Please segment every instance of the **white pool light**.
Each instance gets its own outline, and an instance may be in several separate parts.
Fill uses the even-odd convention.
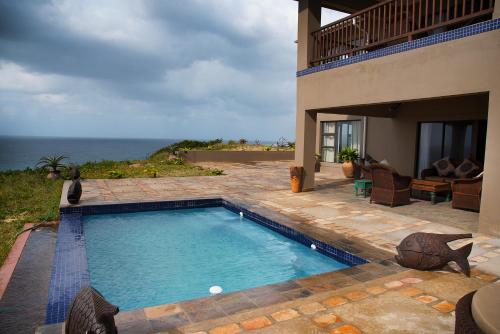
[[[314,244],[310,244],[312,245],[310,246],[312,250],[316,250],[317,248],[318,247]]]
[[[211,286],[209,290],[210,294],[214,295],[222,293],[223,289],[219,286]]]
[[[240,217],[243,217],[243,212],[241,212],[239,213]]]

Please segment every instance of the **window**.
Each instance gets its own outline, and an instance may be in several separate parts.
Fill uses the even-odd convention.
[[[449,157],[458,164],[465,159],[470,158],[482,161],[484,156],[484,145],[486,134],[486,121],[466,121],[464,122],[426,122],[420,123],[418,158],[417,163],[417,175],[420,176],[422,170],[431,167],[434,162],[444,157]]]
[[[327,162],[338,162],[337,153],[342,149],[346,147],[351,147],[359,151],[360,151],[361,136],[361,121],[327,121],[325,122],[321,122],[321,151],[322,161]]]

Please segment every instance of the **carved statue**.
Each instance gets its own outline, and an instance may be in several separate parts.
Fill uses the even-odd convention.
[[[80,178],[80,172],[78,166],[74,165],[72,165],[70,169],[70,176],[71,180],[76,180]]]
[[[470,267],[467,259],[472,249],[472,243],[466,245],[453,251],[446,243],[459,239],[472,238],[472,234],[442,234],[424,233],[420,232],[411,234],[401,241],[401,243],[396,248],[398,253],[395,257],[397,263],[404,267],[421,270],[439,269],[445,266],[448,262],[452,261],[456,262],[463,272],[470,277]]]
[[[65,334],[117,334],[117,329],[114,321],[114,317],[119,311],[118,307],[107,302],[104,298],[98,291],[91,287],[88,286],[81,289],[79,293],[75,297],[70,307],[68,315],[65,324]]]
[[[80,181],[80,172],[78,167],[74,165],[73,165],[70,170],[70,177],[72,181],[73,179],[72,183],[68,189],[67,195],[67,199],[70,204],[78,204],[79,201],[82,193],[82,187]]]

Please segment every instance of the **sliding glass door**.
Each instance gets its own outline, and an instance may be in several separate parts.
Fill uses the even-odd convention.
[[[337,153],[345,147],[351,147],[359,151],[360,151],[361,137],[361,121],[327,121],[325,122],[321,122],[321,151],[322,161],[327,162],[338,162]]]
[[[420,123],[418,159],[417,164],[418,177],[423,169],[431,167],[434,162],[444,157],[449,157],[450,159],[459,163],[467,158],[480,159],[484,154],[484,146],[480,145],[482,138],[486,136],[485,127],[481,125],[486,121],[466,121],[462,122],[430,122]]]

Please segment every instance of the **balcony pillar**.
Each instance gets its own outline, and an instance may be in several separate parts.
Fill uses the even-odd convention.
[[[316,122],[317,116],[316,112],[308,111],[301,108],[297,109],[296,132],[296,140],[295,163],[298,166],[304,166],[304,182],[303,191],[309,191],[314,189],[315,158],[314,158],[316,142]]]
[[[500,221],[498,218],[498,214],[500,183],[500,117],[500,89],[490,91],[489,98],[489,106],[488,113],[486,142],[485,159],[481,204],[479,218],[479,231],[485,233],[496,235],[500,235]]]
[[[494,11],[492,17],[494,19],[500,18],[500,1],[496,1],[494,7]]]
[[[299,0],[298,13],[298,33],[297,66],[297,71],[303,70],[308,68],[313,57],[313,40],[311,33],[321,27],[321,6],[319,0]]]

